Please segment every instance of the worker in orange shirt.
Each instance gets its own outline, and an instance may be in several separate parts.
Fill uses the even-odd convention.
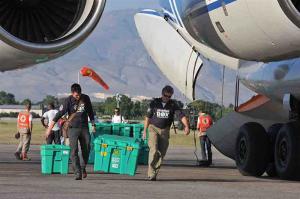
[[[200,111],[198,116],[197,129],[199,130],[200,146],[201,146],[202,158],[203,161],[207,161],[207,164],[208,166],[212,164],[212,158],[211,143],[206,133],[209,127],[210,128],[213,123],[211,116],[207,114]]]
[[[30,160],[27,155],[30,145],[32,130],[33,125],[32,124],[32,114],[30,113],[31,107],[31,103],[27,103],[25,106],[25,110],[20,112],[18,116],[17,124],[18,132],[20,136],[19,140],[20,138],[19,144],[15,153],[15,157],[19,160],[27,161]]]

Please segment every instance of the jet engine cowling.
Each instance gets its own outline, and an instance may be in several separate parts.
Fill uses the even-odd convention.
[[[252,61],[261,61],[266,62],[283,60],[300,57],[300,0],[199,0],[189,0],[183,1],[179,0],[175,0],[175,8],[181,18],[182,23],[192,37],[198,41],[224,54],[240,59]]]
[[[10,70],[27,67],[38,63],[45,62],[63,55],[76,47],[84,41],[94,29],[98,23],[104,10],[106,0],[0,0],[0,71]]]

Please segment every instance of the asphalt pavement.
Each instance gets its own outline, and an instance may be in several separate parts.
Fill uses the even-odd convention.
[[[200,168],[196,165],[196,161],[193,153],[194,149],[186,147],[170,147],[157,181],[154,182],[146,180],[147,166],[139,166],[136,176],[119,175],[115,174],[94,173],[92,165],[88,165],[88,178],[81,181],[75,181],[74,177],[71,173],[66,176],[56,174],[47,176],[41,174],[40,155],[39,146],[32,146],[29,154],[32,159],[29,163],[15,160],[13,154],[16,146],[11,145],[0,145],[0,198],[7,199],[15,198],[42,199],[71,199],[80,198],[94,199],[99,198],[104,199],[108,198],[115,199],[133,199],[137,198],[154,199],[174,198],[194,199],[205,198],[220,199],[228,198],[232,199],[239,198],[281,198],[300,198],[300,183],[269,178],[266,176],[259,178],[242,176],[237,170],[233,161],[223,156],[214,150],[213,166],[209,168]]]

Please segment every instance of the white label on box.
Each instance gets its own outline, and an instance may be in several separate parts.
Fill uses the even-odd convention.
[[[119,168],[119,164],[112,164],[112,168],[118,169]]]
[[[120,158],[112,157],[112,168],[118,169],[119,167]]]
[[[64,156],[65,155],[68,155],[69,153],[69,151],[63,151]]]

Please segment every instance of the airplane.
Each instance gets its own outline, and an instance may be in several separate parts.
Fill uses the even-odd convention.
[[[241,174],[251,176],[261,176],[266,172],[269,176],[292,180],[300,180],[300,121],[300,20],[300,0],[160,0],[161,9],[156,10],[146,9],[141,11],[135,15],[136,27],[146,49],[153,60],[167,78],[190,100],[195,100],[195,85],[198,77],[204,67],[211,67],[207,62],[213,62],[236,71],[237,77],[235,103],[235,111],[228,114],[214,124],[207,132],[212,144],[222,153],[235,161],[237,167]],[[239,87],[240,83],[256,93],[250,100],[239,105]]]
[[[29,0],[0,0],[0,48],[0,72],[24,68],[40,63],[52,60],[61,56],[69,52],[80,45],[90,34],[99,22],[105,6],[106,0]]]

